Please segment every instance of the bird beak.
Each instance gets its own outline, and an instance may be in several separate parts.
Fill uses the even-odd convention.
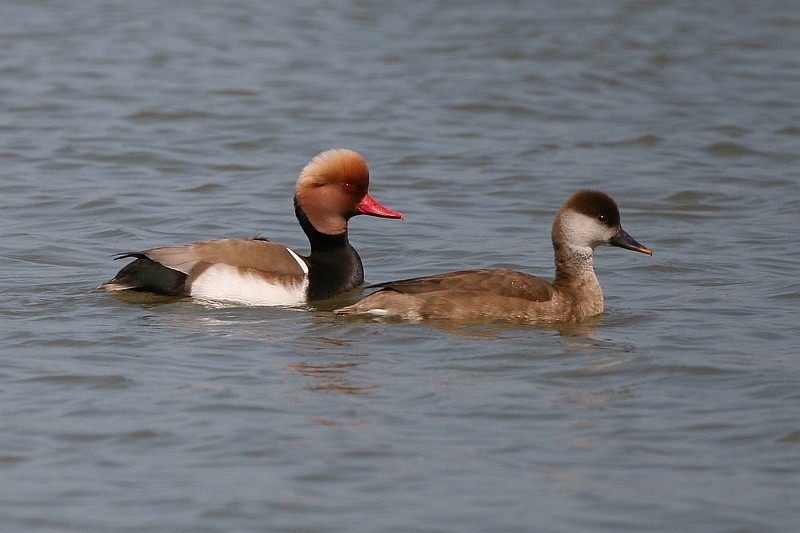
[[[628,234],[621,227],[618,232],[609,240],[609,245],[616,246],[626,249],[635,251],[652,256],[652,251],[639,243]]]
[[[403,214],[392,210],[379,203],[367,193],[357,207],[358,214],[363,214],[385,218],[402,219],[404,218]]]

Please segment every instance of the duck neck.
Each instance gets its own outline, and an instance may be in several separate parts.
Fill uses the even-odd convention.
[[[301,227],[307,236],[309,241],[311,250],[310,254],[306,259],[309,264],[309,283],[306,297],[309,301],[326,299],[361,285],[364,279],[362,262],[357,252],[349,243],[347,230],[337,234],[328,234],[318,231],[311,223],[295,196],[294,203],[296,216]]]
[[[592,315],[603,311],[603,296],[601,287],[593,268],[593,249],[589,247],[578,247],[554,243],[556,275],[553,284],[557,289],[575,294],[578,302],[583,302],[591,307]]]

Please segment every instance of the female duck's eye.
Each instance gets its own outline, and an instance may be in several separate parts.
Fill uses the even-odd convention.
[[[599,221],[604,222],[605,222],[607,217],[606,216],[605,214],[599,214],[597,218],[598,218]]]

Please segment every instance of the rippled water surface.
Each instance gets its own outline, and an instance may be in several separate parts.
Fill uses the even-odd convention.
[[[783,532],[796,530],[800,511],[800,363],[797,346],[800,299],[800,4],[792,0],[727,1],[368,2],[364,1],[68,2],[6,1],[0,9],[0,425],[0,528],[4,531],[216,532],[241,531],[714,531]],[[604,247],[595,256],[608,307],[602,317],[577,326],[550,328],[401,323],[334,317],[330,309],[355,295],[302,311],[123,300],[91,290],[117,272],[112,253],[208,238],[262,236],[308,251],[291,206],[294,179],[311,156],[330,147],[353,147],[370,162],[374,198],[406,215],[405,221],[356,217],[350,231],[371,282],[460,268],[499,266],[552,276],[549,226],[559,205],[579,187],[598,187],[618,199],[626,231],[654,250],[654,257]]]

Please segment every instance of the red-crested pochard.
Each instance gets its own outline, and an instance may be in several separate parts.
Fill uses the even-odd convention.
[[[102,291],[138,291],[247,305],[278,306],[293,306],[329,298],[363,284],[363,267],[359,256],[348,240],[348,220],[355,215],[364,214],[378,217],[402,219],[403,215],[380,204],[368,194],[369,172],[366,162],[357,152],[345,149],[333,149],[321,153],[305,166],[297,180],[294,201],[296,216],[310,243],[310,253],[306,258],[282,245],[259,238],[249,239],[221,239],[119,254],[117,258],[136,258],[133,262],[122,268],[114,278],[98,287]]]
[[[599,191],[581,190],[570,197],[557,213],[552,229],[552,241],[555,253],[556,276],[552,284],[537,277],[516,271],[499,269],[466,270],[378,284],[382,289],[352,305],[336,310],[337,314],[356,314],[417,320],[432,319],[505,321],[528,324],[542,323],[575,322],[602,312],[604,308],[603,292],[593,269],[593,251],[599,245],[611,245],[651,255],[651,250],[640,244],[622,229],[618,207],[611,197]]]

